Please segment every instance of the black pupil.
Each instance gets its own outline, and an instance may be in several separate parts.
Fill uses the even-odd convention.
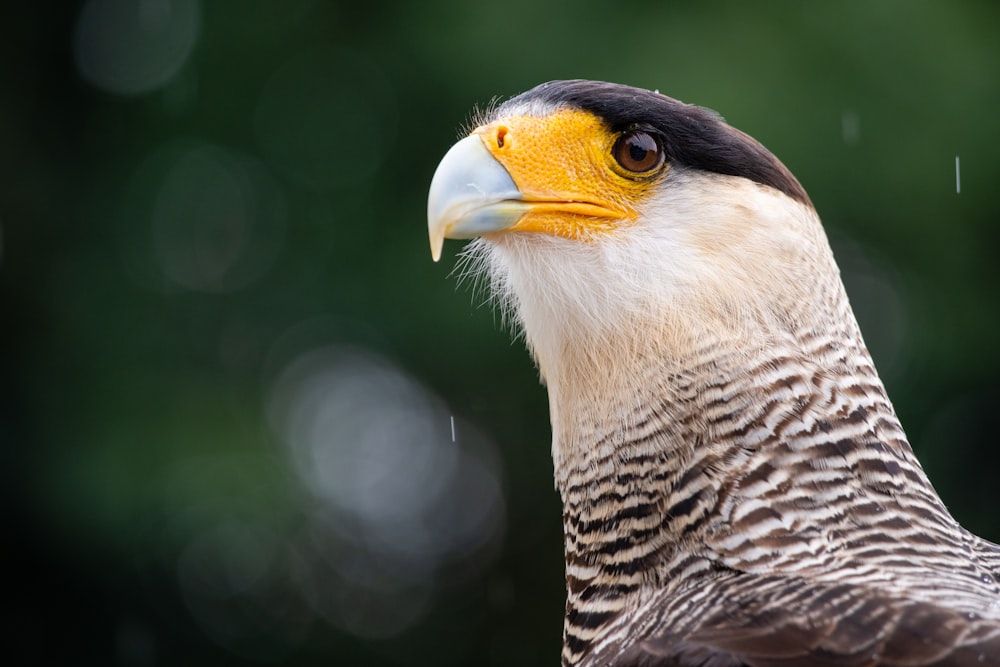
[[[640,144],[641,139],[633,138],[629,147],[629,155],[632,160],[640,163],[644,161],[649,151],[646,147]]]

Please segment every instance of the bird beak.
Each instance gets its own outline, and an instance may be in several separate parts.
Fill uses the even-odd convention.
[[[428,228],[432,257],[435,262],[440,259],[444,238],[467,239],[512,228],[529,208],[508,171],[490,154],[479,135],[475,134],[458,141],[445,155],[434,174],[430,187],[428,202]]]

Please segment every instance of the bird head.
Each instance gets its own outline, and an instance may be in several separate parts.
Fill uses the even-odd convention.
[[[433,259],[439,259],[444,239],[478,238],[466,250],[470,263],[488,273],[496,295],[511,308],[547,383],[568,372],[591,372],[607,356],[627,376],[629,359],[646,364],[652,356],[683,358],[683,350],[708,336],[728,336],[752,345],[796,329],[802,320],[836,308],[842,289],[824,232],[807,194],[792,174],[762,144],[726,124],[716,113],[650,91],[616,84],[577,80],[547,82],[496,107],[445,155],[433,178],[428,201],[429,232]]]

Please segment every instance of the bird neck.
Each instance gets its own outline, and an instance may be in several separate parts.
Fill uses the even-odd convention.
[[[713,539],[738,533],[739,513],[757,501],[778,506],[787,499],[791,504],[816,495],[818,471],[853,489],[862,484],[900,484],[899,469],[916,488],[930,488],[905,439],[845,300],[847,327],[799,327],[794,334],[778,330],[748,341],[745,332],[703,329],[656,340],[672,340],[669,347],[651,343],[626,355],[607,359],[584,343],[573,347],[588,359],[564,360],[562,367],[548,369],[556,481],[563,503],[568,596],[565,646],[582,648],[600,634],[602,625],[643,593],[727,564],[727,555]],[[813,469],[822,458],[837,457],[828,470]],[[787,462],[786,474],[779,474],[773,461]],[[861,448],[883,448],[867,458]],[[603,369],[599,376],[585,371],[586,367]],[[897,466],[889,472],[877,465]],[[604,341],[601,350],[615,349]]]

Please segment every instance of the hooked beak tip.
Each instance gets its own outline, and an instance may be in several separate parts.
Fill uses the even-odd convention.
[[[438,166],[432,179],[428,199],[428,229],[431,253],[434,261],[440,261],[444,238],[467,239],[490,233],[507,230],[514,226],[525,210],[522,194],[505,168],[485,147],[480,136],[474,134],[459,141],[448,151]]]

